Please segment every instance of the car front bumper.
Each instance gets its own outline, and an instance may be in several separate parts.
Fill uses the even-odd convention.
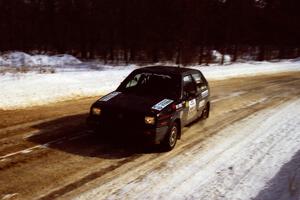
[[[115,122],[105,123],[100,119],[94,116],[89,116],[87,119],[87,123],[89,127],[90,127],[98,133],[105,135],[112,136],[112,137],[117,135],[120,136],[124,137],[128,139],[133,139],[141,141],[146,141],[144,142],[155,144],[159,144],[163,141],[165,137],[168,132],[169,128],[168,126],[156,127],[152,127],[144,125],[136,124],[127,124],[125,125],[121,123]]]

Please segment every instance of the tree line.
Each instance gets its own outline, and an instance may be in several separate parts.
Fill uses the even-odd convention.
[[[186,64],[193,63],[203,64],[211,62],[211,50],[217,50],[223,54],[231,55],[233,62],[239,59],[250,60],[263,60],[292,58],[300,56],[300,0],[295,0],[0,0],[0,52],[19,50],[27,52],[52,53],[69,53],[84,59],[100,59],[107,63],[127,63],[168,61]],[[223,56],[221,63],[225,62]]]

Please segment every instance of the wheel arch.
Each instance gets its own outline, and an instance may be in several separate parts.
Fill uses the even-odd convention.
[[[182,127],[181,120],[180,118],[176,118],[173,123],[176,123],[178,127],[178,139],[181,139],[181,132],[182,134],[181,127]]]

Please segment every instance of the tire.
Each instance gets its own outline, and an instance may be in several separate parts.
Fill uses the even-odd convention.
[[[163,150],[167,151],[171,151],[175,146],[176,145],[179,133],[179,127],[177,123],[175,122],[174,122],[171,127],[163,142],[162,143]]]
[[[202,112],[201,119],[205,119],[209,118],[210,107],[210,103],[208,102]]]

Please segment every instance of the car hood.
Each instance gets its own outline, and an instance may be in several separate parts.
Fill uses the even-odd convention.
[[[101,98],[97,101],[95,102],[93,106],[95,107],[99,107],[106,110],[112,109],[115,110],[121,110],[130,112],[147,113],[157,113],[160,111],[152,108],[152,107],[167,98],[162,97],[146,96],[141,96],[134,94],[125,93],[117,92],[113,92]]]

